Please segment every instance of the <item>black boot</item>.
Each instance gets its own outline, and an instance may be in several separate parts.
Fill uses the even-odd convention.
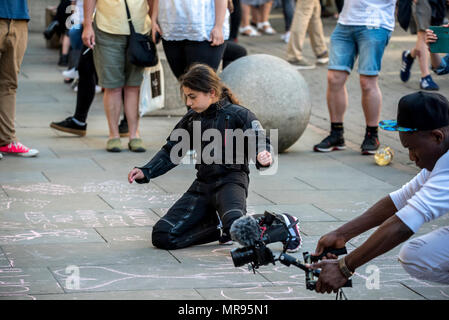
[[[57,20],[53,20],[47,27],[43,34],[45,38],[45,39],[50,40],[56,31],[59,26],[59,22]]]
[[[61,54],[58,62],[58,66],[60,66],[64,67],[68,66],[69,55],[67,54]]]

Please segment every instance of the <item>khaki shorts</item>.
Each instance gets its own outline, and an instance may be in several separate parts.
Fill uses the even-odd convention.
[[[429,28],[431,22],[432,14],[432,10],[428,0],[419,0],[418,3],[412,3],[412,15],[410,20],[410,24],[409,26],[411,34],[417,34],[418,31],[424,31]]]
[[[119,88],[126,86],[130,86],[137,87],[141,85],[143,78],[143,68],[134,65],[129,62],[126,52],[128,37],[127,35],[116,35],[107,33],[100,30],[97,27],[94,22],[95,42],[95,46],[93,52],[94,62],[99,82],[99,86],[110,89]]]

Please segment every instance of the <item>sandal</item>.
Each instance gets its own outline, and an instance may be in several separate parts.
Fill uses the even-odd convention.
[[[253,27],[249,25],[245,27],[240,27],[239,30],[240,34],[246,36],[252,37],[256,36],[260,36],[261,34]]]
[[[271,26],[270,22],[268,21],[264,21],[266,22],[261,22],[257,24],[257,29],[263,33],[268,35],[272,35],[277,33]]]

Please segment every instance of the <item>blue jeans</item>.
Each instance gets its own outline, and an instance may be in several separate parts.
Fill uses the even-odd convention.
[[[69,36],[72,49],[77,50],[81,50],[82,46],[83,48],[82,36],[83,28],[81,24],[76,24],[78,25],[74,25],[69,31]]]
[[[287,33],[290,29],[293,18],[295,7],[295,0],[281,0],[285,24],[285,30]]]
[[[377,76],[381,68],[381,63],[384,51],[389,41],[392,32],[383,28],[375,28],[363,26],[352,26],[337,24],[335,29],[330,38],[330,54],[328,68],[330,70],[336,70],[345,71],[349,73],[352,71],[355,61],[359,56],[358,69],[359,75]]]

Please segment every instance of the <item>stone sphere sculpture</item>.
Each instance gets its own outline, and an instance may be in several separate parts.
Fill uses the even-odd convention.
[[[269,136],[271,129],[278,129],[278,145],[277,152],[283,152],[296,142],[303,133],[310,119],[311,107],[310,96],[308,86],[301,74],[287,62],[277,57],[265,54],[255,54],[246,56],[234,61],[223,70],[220,76],[222,80],[232,91],[240,101],[241,105],[251,110],[258,118]]]

